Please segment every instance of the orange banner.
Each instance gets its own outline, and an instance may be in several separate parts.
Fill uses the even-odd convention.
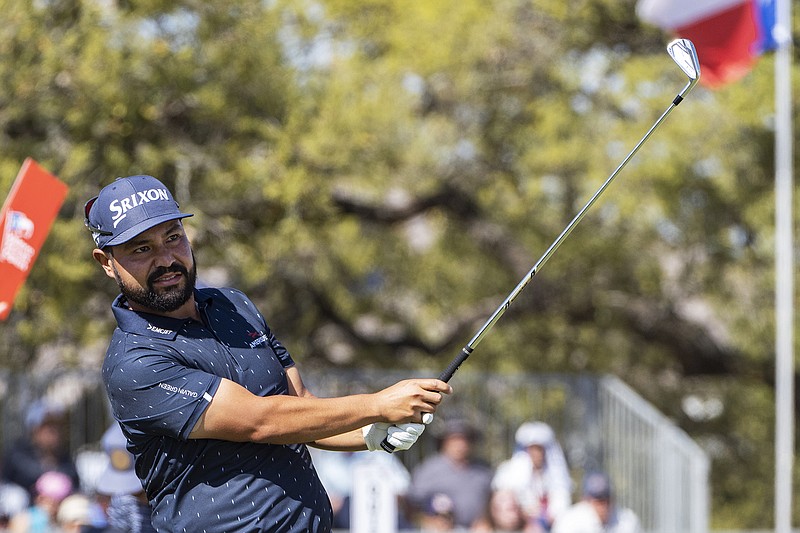
[[[42,168],[33,159],[28,158],[24,162],[0,213],[0,322],[8,317],[17,293],[26,279],[48,234],[68,191],[68,186]]]

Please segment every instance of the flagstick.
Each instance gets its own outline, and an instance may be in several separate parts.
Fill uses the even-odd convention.
[[[775,57],[775,173],[775,225],[775,264],[776,286],[775,290],[776,338],[776,352],[775,381],[776,385],[775,456],[775,533],[791,533],[794,431],[794,395],[793,310],[794,291],[793,274],[793,237],[792,233],[793,215],[793,192],[791,96],[791,13],[790,0],[776,0],[776,39],[778,46]]]

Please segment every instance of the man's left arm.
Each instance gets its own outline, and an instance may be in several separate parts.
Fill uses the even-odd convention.
[[[307,444],[317,448],[334,451],[361,451],[367,449],[361,429],[357,429],[348,432],[315,441]],[[289,388],[289,394],[300,397],[314,398],[316,396],[304,386],[300,373],[296,366],[292,366],[285,369]]]
[[[316,448],[333,451],[361,451],[366,450],[375,451],[381,449],[380,444],[389,436],[390,442],[396,450],[407,450],[414,444],[424,430],[425,425],[412,423],[395,426],[384,423],[376,423],[368,426],[308,443],[307,444]],[[316,398],[305,386],[296,365],[286,368],[286,373],[290,395],[311,398]]]

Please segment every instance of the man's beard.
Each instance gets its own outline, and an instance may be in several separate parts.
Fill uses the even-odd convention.
[[[128,301],[158,312],[171,312],[177,310],[191,298],[196,282],[196,262],[192,253],[192,263],[191,268],[187,270],[182,264],[174,263],[168,267],[159,267],[148,276],[146,288],[136,286],[126,285],[123,281],[113,261],[112,265],[119,288],[123,295]],[[170,272],[181,273],[184,283],[166,289],[160,293],[156,293],[154,286],[155,280]]]

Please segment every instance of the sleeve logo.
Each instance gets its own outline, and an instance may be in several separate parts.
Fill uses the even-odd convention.
[[[176,392],[182,395],[193,398],[197,398],[199,396],[197,392],[185,389],[166,383],[161,383],[157,386],[169,392],[176,393]]]

